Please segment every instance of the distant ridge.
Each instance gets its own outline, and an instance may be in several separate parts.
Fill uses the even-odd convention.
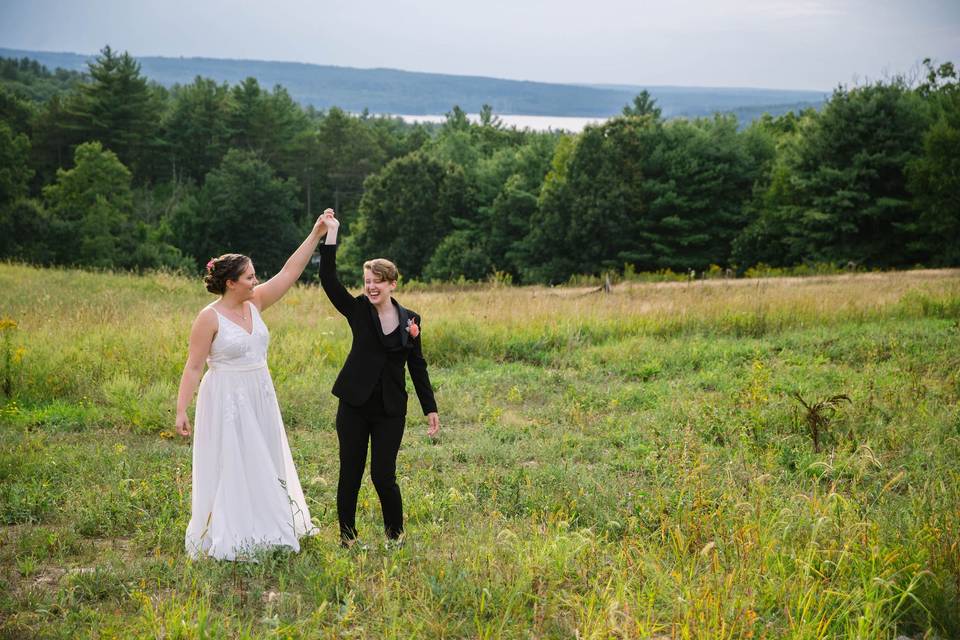
[[[367,69],[301,63],[205,58],[148,57],[137,57],[145,77],[166,86],[190,83],[197,75],[233,84],[252,76],[267,88],[282,84],[299,103],[322,109],[337,106],[348,111],[418,115],[444,114],[457,104],[469,112],[477,112],[483,104],[490,104],[496,114],[589,117],[603,118],[618,114],[644,88],[650,91],[666,117],[710,115],[716,111],[736,113],[743,123],[767,111],[776,116],[787,111],[820,106],[828,95],[824,92],[763,89],[677,87],[639,87],[622,85],[575,85],[405,71],[385,68]],[[0,48],[0,57],[31,58],[50,68],[84,70],[95,55],[46,52]]]

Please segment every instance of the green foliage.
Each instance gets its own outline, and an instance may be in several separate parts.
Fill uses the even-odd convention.
[[[79,146],[75,152],[73,169],[59,171],[57,183],[44,189],[44,195],[51,211],[59,215],[63,220],[71,222],[81,220],[85,212],[101,202],[112,210],[121,213],[128,213],[132,207],[131,174],[114,152],[106,149],[98,141]]]
[[[195,260],[197,269],[213,256],[229,252],[242,253],[251,257],[261,276],[273,274],[280,270],[292,250],[298,243],[300,234],[296,222],[298,186],[295,180],[278,178],[271,167],[255,153],[233,149],[226,154],[220,166],[209,173],[196,197],[187,198],[173,214],[171,221],[172,230],[181,250]]]
[[[129,53],[117,54],[107,45],[88,67],[92,82],[79,85],[79,100],[73,105],[70,114],[74,120],[72,124],[84,140],[97,140],[116,154],[138,179],[145,179],[155,174],[159,158],[159,125],[162,103],[159,96],[149,85],[140,72],[140,66]]]
[[[647,90],[642,90],[634,99],[632,105],[625,106],[622,111],[622,115],[627,116],[649,116],[654,120],[661,120],[662,116],[662,109],[656,106],[656,101]]]
[[[642,235],[650,239],[652,263],[633,260],[638,269],[661,268],[706,270],[711,264],[730,264],[733,239],[745,223],[745,204],[755,183],[761,178],[763,168],[773,155],[773,147],[750,135],[738,132],[734,118],[720,117],[714,119],[668,125],[663,128],[667,140],[659,142],[653,153],[653,159],[643,172],[650,177],[644,183],[645,201],[649,203],[646,215],[653,227]]]
[[[770,185],[755,208],[759,212],[738,243],[737,259],[742,265],[761,261],[781,267],[803,261],[828,261],[889,267],[915,264],[929,254],[917,247],[918,231],[906,183],[906,169],[920,152],[921,138],[929,123],[928,110],[920,97],[898,80],[887,84],[878,83],[850,89],[838,88],[819,116],[807,115],[796,134],[784,134],[783,153],[774,166]]]
[[[184,267],[180,253],[166,242],[164,233],[131,219],[132,205],[131,174],[113,152],[104,149],[99,142],[80,144],[76,149],[74,169],[58,171],[57,182],[44,188],[44,197],[51,224],[44,242],[37,241],[20,252],[28,255],[51,255],[56,263],[103,268],[135,268]],[[42,214],[38,211],[35,219],[31,219],[31,208],[22,204],[11,223],[22,227],[37,223]]]
[[[0,120],[0,212],[16,199],[27,196],[29,182],[34,172],[30,167],[28,161],[30,150],[30,141],[24,133],[16,133],[4,122]]]
[[[478,248],[487,254],[492,270],[504,272],[519,277],[525,264],[524,241],[531,229],[532,221],[538,209],[538,194],[550,169],[554,151],[562,137],[554,134],[532,134],[519,146],[502,146],[478,164],[476,189],[479,215],[471,228],[476,239]]]
[[[233,137],[232,142],[233,147],[257,153],[264,161],[280,169],[290,162],[291,149],[307,125],[307,117],[282,86],[277,85],[269,92],[262,90],[255,78],[247,78],[231,90],[231,109],[228,121],[229,129]],[[288,170],[285,175],[293,175]]]
[[[59,227],[51,218],[40,202],[32,199],[20,199],[0,209],[0,254],[6,258],[40,265],[55,263],[54,245]]]
[[[80,111],[83,98],[79,91],[61,95],[55,95],[39,109],[34,122],[32,141],[33,151],[33,161],[41,187],[55,181],[57,170],[70,167],[75,146],[88,140],[76,114]]]
[[[564,250],[567,232],[560,224],[561,213],[557,210],[568,196],[568,180],[574,155],[581,137],[562,137],[556,146],[538,198],[538,209],[531,218],[529,232],[520,243],[522,258],[522,273],[524,281],[555,282],[562,281],[563,275],[577,272],[572,257]]]
[[[126,256],[135,248],[124,240],[130,240],[129,217],[132,207],[131,174],[112,151],[105,150],[99,141],[80,145],[76,148],[74,169],[58,171],[57,182],[44,188],[44,197],[47,209],[55,219],[55,244],[53,248],[58,261],[67,264],[85,265],[109,268],[126,264]]]
[[[477,281],[485,279],[492,272],[492,265],[489,255],[482,249],[481,240],[469,231],[463,230],[456,230],[446,236],[437,247],[423,271],[423,278],[429,280],[454,281],[460,278]]]
[[[914,197],[914,206],[920,212],[916,227],[922,238],[920,250],[930,255],[928,262],[943,266],[960,264],[960,80],[952,64],[946,63],[935,69],[928,60],[928,80],[920,89],[921,94],[927,97],[932,106],[934,122],[923,135],[922,152],[908,166],[908,186]]]
[[[0,84],[0,123],[10,128],[14,135],[19,134],[29,134],[35,107],[19,97],[4,84]],[[3,59],[0,59],[1,67]]]
[[[385,257],[394,261],[406,278],[420,278],[430,257],[451,228],[453,218],[465,216],[469,196],[463,170],[452,164],[444,165],[419,152],[392,161],[380,172],[368,178],[360,205],[358,221],[351,230],[350,253],[347,263],[354,267],[353,272],[358,278],[360,263],[374,257]]]
[[[227,150],[232,136],[229,126],[230,109],[229,90],[226,85],[218,85],[213,80],[197,77],[191,85],[173,87],[171,94],[172,103],[163,124],[165,140],[171,149],[171,160],[178,177],[200,183],[210,171],[217,167]]]
[[[729,263],[730,245],[743,224],[743,205],[772,149],[751,143],[746,135],[738,133],[732,118],[662,123],[650,115],[619,117],[597,127],[587,127],[572,152],[559,148],[552,176],[548,176],[540,196],[540,207],[527,242],[530,259],[529,276],[535,279],[563,280],[576,273],[596,273],[629,265],[639,270],[706,268],[710,263]]]
[[[2,84],[0,95],[5,89],[27,100],[37,103],[45,102],[56,94],[72,90],[88,78],[84,73],[58,68],[52,73],[47,67],[32,59],[24,57],[22,58],[0,58],[0,80]]]
[[[340,217],[349,225],[356,220],[358,206],[364,190],[364,182],[367,177],[382,167],[387,160],[388,154],[384,147],[394,146],[393,132],[386,129],[370,126],[369,121],[353,117],[338,108],[332,108],[319,120],[315,132],[311,134],[310,144],[305,155],[308,159],[305,166],[304,179],[313,181],[311,200],[324,204],[316,207],[318,212],[330,205],[334,207]]]

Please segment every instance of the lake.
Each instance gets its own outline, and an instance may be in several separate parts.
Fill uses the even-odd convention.
[[[580,133],[587,124],[600,123],[607,119],[599,117],[569,117],[525,115],[496,115],[504,125],[517,127],[519,129],[529,129],[537,131],[558,130],[563,130],[574,133]],[[406,122],[443,123],[446,119],[446,115],[416,115],[394,114],[394,117],[402,118]],[[479,122],[480,118],[479,114],[472,113],[467,115],[472,122]]]

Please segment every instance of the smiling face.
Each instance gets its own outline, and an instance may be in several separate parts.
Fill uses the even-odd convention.
[[[242,300],[247,300],[252,298],[254,288],[259,284],[256,275],[254,266],[252,261],[248,261],[246,267],[237,280],[227,280],[226,283],[228,292]]]
[[[391,298],[391,294],[397,286],[397,280],[390,281],[381,278],[370,269],[364,269],[364,291],[371,303],[378,306],[389,302]]]

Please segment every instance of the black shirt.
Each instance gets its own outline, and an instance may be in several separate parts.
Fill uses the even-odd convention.
[[[378,319],[376,324],[384,346],[388,353],[387,360],[395,366],[403,367],[406,356],[403,352],[401,329],[399,325],[390,334],[384,334]],[[383,395],[384,391],[384,379],[387,369],[387,363],[385,362],[380,374],[379,378],[372,391],[370,396],[364,404],[367,406],[372,406],[379,408],[387,406]]]

